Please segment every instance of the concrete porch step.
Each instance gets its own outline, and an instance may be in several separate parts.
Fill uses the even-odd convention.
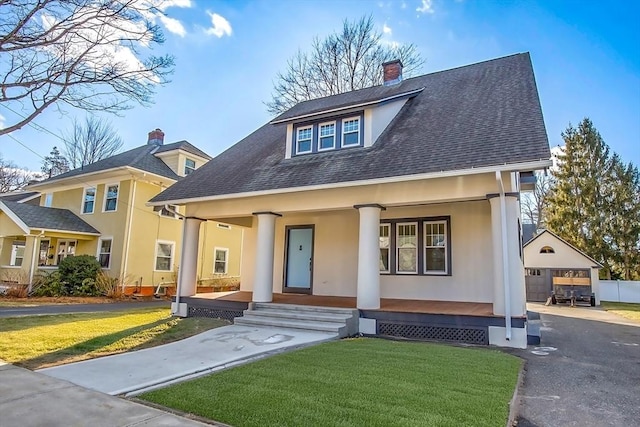
[[[265,310],[288,311],[310,312],[331,313],[336,314],[351,315],[358,309],[344,308],[328,307],[305,305],[270,303],[253,303],[253,308],[257,310]]]
[[[245,315],[245,316],[236,318],[233,324],[244,326],[264,326],[317,331],[330,332],[340,334],[341,329],[345,327],[344,323],[310,321],[297,320],[293,319],[273,318],[266,318],[258,316]]]
[[[302,320],[335,323],[340,323],[344,324],[346,320],[350,319],[354,315],[351,313],[342,313],[338,314],[330,313],[326,313],[315,311],[276,310],[265,310],[259,309],[257,310],[245,310],[244,315],[249,316],[265,318],[281,318]]]

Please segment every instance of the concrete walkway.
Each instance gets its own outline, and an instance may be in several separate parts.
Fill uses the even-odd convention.
[[[231,325],[214,329],[180,341],[152,348],[39,370],[38,372],[53,377],[65,380],[84,387],[112,395],[123,395],[131,396],[169,384],[185,380],[250,361],[268,354],[337,338],[337,334],[267,327],[251,327]]]
[[[113,427],[137,426],[186,427],[203,427],[211,424],[205,424],[133,402],[94,391],[57,379],[8,364],[0,361],[0,427],[29,426],[65,427],[72,426]]]

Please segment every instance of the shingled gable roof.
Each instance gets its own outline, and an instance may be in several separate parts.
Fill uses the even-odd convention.
[[[20,202],[24,202],[32,199],[39,195],[40,193],[36,191],[28,192],[30,191],[17,191],[19,192],[4,193],[0,194],[0,201]]]
[[[186,141],[177,142],[160,146],[154,145],[144,145],[130,150],[101,160],[83,167],[72,170],[35,184],[48,183],[86,174],[99,172],[126,166],[148,172],[174,180],[182,179],[172,169],[154,154],[180,149],[207,159],[211,159],[211,157]]]
[[[332,109],[338,106],[353,105],[423,88],[418,94],[408,100],[371,148],[330,151],[285,159],[286,124],[266,124],[185,178],[153,198],[150,203],[173,201],[295,188],[459,170],[549,160],[550,153],[531,62],[528,52],[408,79],[395,86],[370,88],[300,103],[273,121]]]
[[[69,210],[65,209],[37,206],[21,203],[2,200],[0,203],[0,210],[2,210],[10,216],[15,216],[25,225],[30,229],[47,230],[52,230],[99,235],[101,233]]]

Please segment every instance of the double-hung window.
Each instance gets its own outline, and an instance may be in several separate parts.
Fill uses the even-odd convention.
[[[100,239],[98,258],[99,263],[102,268],[106,269],[110,269],[110,262],[112,247],[112,239],[108,238]]]
[[[82,213],[85,214],[90,214],[94,212],[95,203],[96,189],[94,186],[89,188],[85,188],[83,196]]]
[[[308,153],[312,152],[312,151],[313,126],[305,126],[297,129],[296,136],[296,154]]]
[[[113,184],[111,185],[106,185],[105,192],[105,199],[104,210],[105,212],[110,211],[116,211],[117,207],[117,198],[118,194],[119,186],[118,184]]]
[[[331,122],[327,123],[321,123],[319,126],[319,142],[318,151],[329,150],[335,148],[335,135],[336,127],[335,122]]]
[[[156,255],[155,270],[160,271],[170,271],[173,263],[174,242],[157,242]]]
[[[379,232],[379,248],[380,252],[379,261],[379,268],[380,272],[386,273],[390,272],[389,266],[390,252],[390,224],[381,224]]]
[[[227,274],[228,270],[228,257],[229,249],[225,248],[215,248],[214,253],[214,274]]]
[[[357,117],[353,118],[343,119],[342,124],[342,146],[345,147],[356,146],[360,145],[360,119]]]
[[[397,273],[408,274],[414,274],[418,272],[417,261],[417,238],[417,223],[397,223],[396,250],[396,257],[397,261],[396,268]]]
[[[447,244],[446,221],[424,221],[424,273],[434,273],[447,274]]]
[[[188,175],[194,171],[195,171],[196,165],[195,161],[187,158],[185,161],[184,174],[187,175]]]
[[[12,242],[12,247],[10,263],[11,266],[22,266],[24,258],[25,252],[25,241],[21,240],[17,240]]]

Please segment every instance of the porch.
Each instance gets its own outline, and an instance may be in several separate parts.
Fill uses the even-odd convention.
[[[380,309],[358,309],[360,330],[365,335],[374,335],[426,340],[433,340],[488,345],[490,327],[505,327],[504,316],[495,315],[491,303],[380,298]],[[249,291],[236,291],[237,292],[202,293],[189,297],[180,297],[180,303],[186,303],[188,316],[193,317],[218,317],[233,321],[234,318],[243,316],[243,312],[248,309],[253,300],[253,293]],[[357,309],[357,297],[328,296],[284,293],[273,293],[273,304],[280,304],[338,308]],[[513,328],[524,328],[526,319],[522,317],[512,317],[511,322]]]

